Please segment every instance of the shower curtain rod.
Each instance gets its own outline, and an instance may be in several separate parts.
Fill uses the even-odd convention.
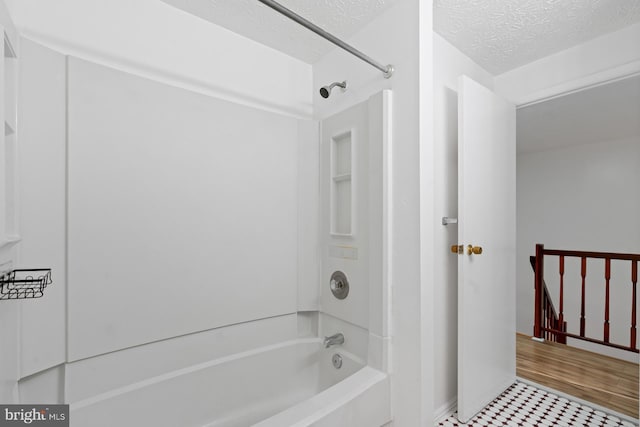
[[[383,72],[385,78],[390,78],[394,71],[394,67],[390,64],[385,66],[366,55],[333,35],[329,33],[287,8],[272,0],[257,0],[265,5],[275,10],[327,40],[373,66]]]

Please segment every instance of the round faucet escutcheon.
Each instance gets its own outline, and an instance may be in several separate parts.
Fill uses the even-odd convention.
[[[345,274],[341,271],[335,271],[331,276],[329,284],[332,294],[338,299],[343,300],[348,296],[349,292],[349,283],[347,278]]]

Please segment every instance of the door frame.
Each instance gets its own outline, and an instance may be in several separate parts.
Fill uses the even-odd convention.
[[[438,230],[444,228],[441,221],[443,215],[455,216],[454,213],[440,211],[446,208],[438,197],[438,191],[443,188],[434,189],[438,182],[434,177],[435,162],[442,161],[445,155],[440,155],[434,147],[438,145],[445,146],[436,134],[431,145],[420,149],[420,200],[421,207],[420,218],[421,228],[420,237],[421,259],[421,279],[423,291],[421,336],[424,341],[421,346],[423,350],[423,387],[427,394],[435,397],[436,392],[434,367],[429,365],[435,363],[435,346],[443,344],[438,339],[431,317],[423,311],[433,311],[435,307],[432,301],[436,295],[431,289],[440,285],[436,283],[435,270],[444,268],[444,264],[434,262],[435,254],[446,249],[438,245]],[[515,104],[517,110],[521,108],[630,77],[640,74],[640,60],[622,65],[615,65],[600,71],[583,73],[569,78],[560,84],[545,85],[538,89],[516,94],[510,93],[501,86],[500,82],[495,82],[493,90]],[[432,407],[434,420],[450,414],[457,406],[457,393],[448,387],[449,396],[441,396],[447,401],[436,407]],[[431,90],[421,90],[421,97],[434,108],[444,108],[441,104],[435,104],[438,99]],[[432,129],[437,117],[435,111],[430,110],[431,117],[421,119],[421,126]],[[445,286],[456,286],[457,282],[445,276],[448,280]],[[450,358],[457,359],[457,355],[450,354]],[[446,86],[434,88],[442,91]],[[454,306],[457,314],[457,298]],[[447,303],[446,311],[451,309]],[[427,209],[435,205],[436,209]],[[422,140],[429,140],[425,135]],[[434,60],[440,59],[434,55]],[[426,287],[428,293],[423,292]]]

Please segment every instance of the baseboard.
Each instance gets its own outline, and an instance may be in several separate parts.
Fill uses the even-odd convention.
[[[449,400],[435,410],[435,424],[447,418],[454,413],[457,408],[457,396],[454,396]]]

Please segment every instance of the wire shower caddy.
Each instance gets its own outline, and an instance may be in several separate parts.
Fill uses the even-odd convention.
[[[0,277],[0,300],[7,300],[24,299],[39,298],[43,296],[45,288],[52,283],[51,274],[51,269],[15,269],[1,274]]]

